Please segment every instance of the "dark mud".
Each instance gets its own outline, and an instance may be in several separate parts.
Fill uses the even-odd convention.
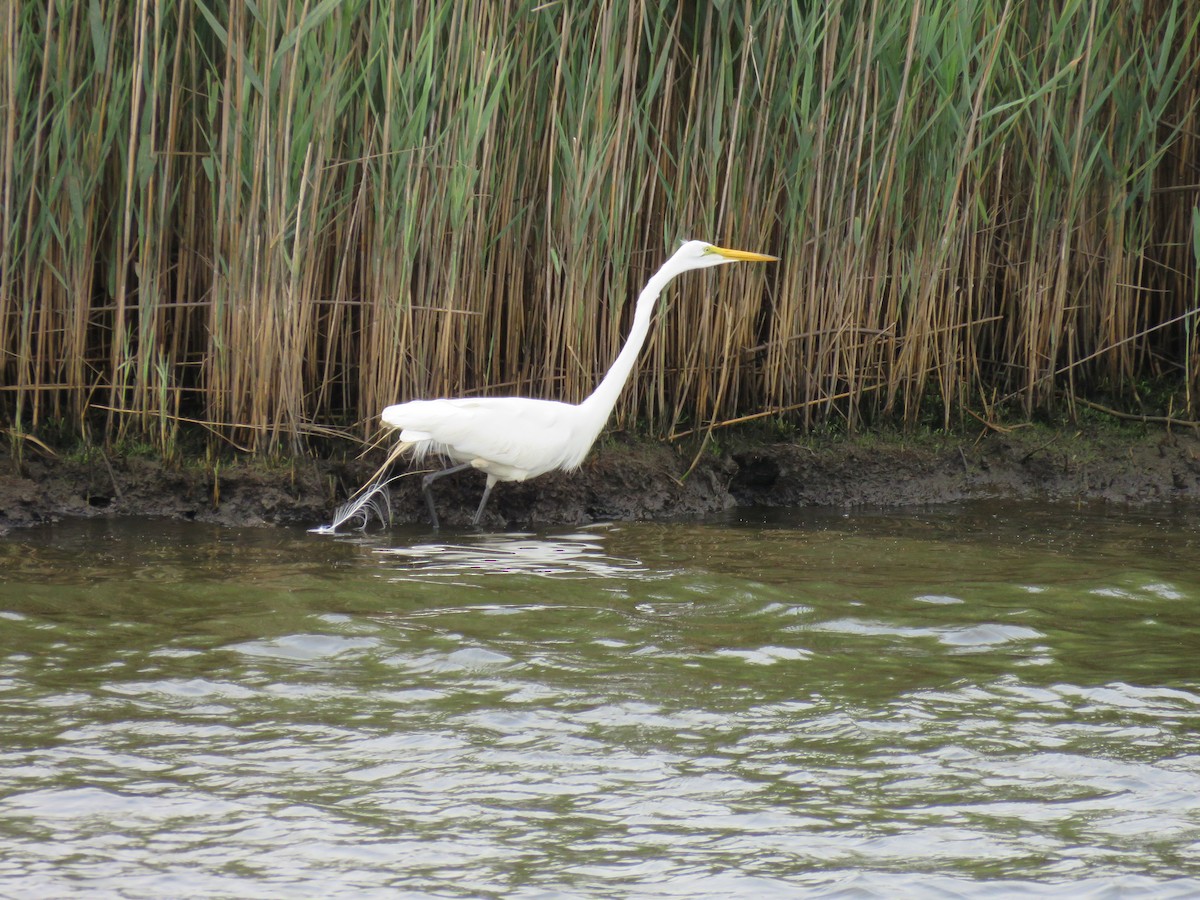
[[[1019,428],[968,436],[876,437],[771,443],[727,438],[719,448],[706,450],[688,477],[683,478],[696,451],[659,443],[609,441],[595,451],[578,472],[548,475],[524,484],[498,484],[483,523],[485,528],[524,528],[608,520],[696,518],[738,505],[874,507],[932,504],[984,498],[1027,498],[1099,500],[1123,503],[1200,500],[1200,436],[1193,432],[1133,429],[1057,430]],[[33,456],[0,466],[0,531],[69,517],[158,516],[234,525],[318,525],[329,521],[334,508],[370,476],[375,461],[339,462],[307,459],[288,464],[241,462],[214,467],[171,464],[148,458],[113,458],[95,450],[80,459]],[[483,487],[483,475],[468,471],[440,480],[434,488],[440,517],[448,527],[468,524]],[[400,479],[391,490],[395,523],[423,522],[427,518],[417,475]]]

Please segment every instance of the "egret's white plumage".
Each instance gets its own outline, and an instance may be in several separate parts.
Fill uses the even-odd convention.
[[[574,469],[583,461],[599,430],[589,435],[590,422],[580,414],[580,407],[570,404],[519,397],[419,400],[387,407],[382,414],[383,423],[400,429],[399,440],[412,445],[412,453],[417,459],[433,453],[460,463],[468,463],[501,481],[521,481],[557,469]]]
[[[516,397],[416,400],[387,407],[382,414],[383,423],[399,430],[399,449],[408,449],[416,459],[436,454],[456,463],[452,467],[424,476],[423,489],[434,527],[438,522],[429,487],[436,478],[471,466],[487,474],[486,487],[473,521],[478,524],[493,486],[499,481],[523,481],[556,469],[573,470],[581,464],[605,424],[631,372],[649,329],[655,304],[666,284],[683,272],[738,261],[773,261],[774,256],[722,248],[700,241],[689,241],[685,243],[650,279],[637,299],[631,331],[621,352],[594,392],[580,404]],[[372,493],[369,489],[357,502],[366,502]]]

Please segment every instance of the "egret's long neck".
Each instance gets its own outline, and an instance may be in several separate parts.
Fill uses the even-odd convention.
[[[581,403],[580,407],[596,425],[597,433],[603,426],[615,405],[630,375],[648,333],[656,303],[663,289],[675,274],[667,264],[652,276],[638,297],[631,329],[624,345],[614,362],[592,394]]]

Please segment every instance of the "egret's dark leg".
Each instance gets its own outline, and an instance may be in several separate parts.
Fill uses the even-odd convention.
[[[472,521],[472,525],[478,526],[493,487],[497,479],[489,474],[482,497],[476,512]]]
[[[471,467],[470,463],[465,463],[425,475],[422,481],[422,491],[425,497],[430,515],[432,527],[436,529],[440,527],[439,521],[437,516],[431,491],[431,486],[433,481],[444,476],[458,472]]]

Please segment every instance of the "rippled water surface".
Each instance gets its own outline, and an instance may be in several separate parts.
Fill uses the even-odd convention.
[[[0,894],[24,897],[390,897],[1199,896],[1200,877],[1200,510],[990,506],[883,513],[763,514],[744,512],[706,524],[618,525],[533,534],[403,531],[340,539],[286,530],[234,530],[158,521],[69,523],[0,537]]]

